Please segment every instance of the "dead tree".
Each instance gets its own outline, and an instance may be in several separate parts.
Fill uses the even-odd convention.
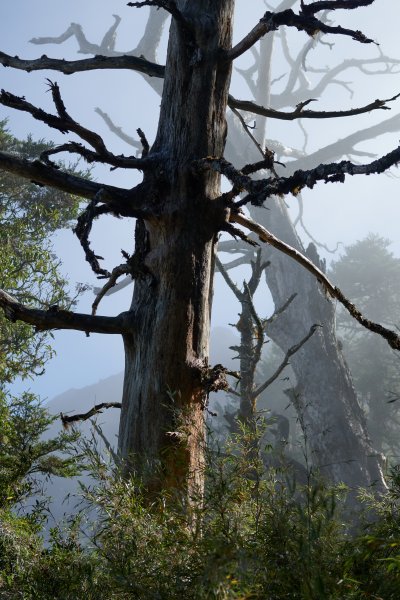
[[[284,352],[306,333],[313,323],[324,325],[301,351],[291,358],[291,366],[296,376],[297,386],[290,396],[302,424],[306,428],[314,465],[333,482],[345,481],[351,488],[373,484],[377,489],[384,489],[379,463],[383,460],[372,446],[367,430],[365,417],[359,405],[350,374],[336,339],[334,304],[313,278],[282,254],[271,248],[264,251],[263,258],[271,262],[267,275],[267,283],[276,306],[280,306],[295,293],[297,297],[281,317],[268,328],[268,334]],[[303,69],[312,71],[312,50],[318,47],[318,40],[308,41],[295,57],[291,56],[284,28],[280,33],[279,42],[270,36],[263,40],[252,67],[241,73],[253,94],[253,102],[235,102],[234,117],[230,121],[230,134],[226,153],[236,166],[245,161],[251,163],[261,158],[266,146],[275,150],[281,161],[290,156],[291,162],[285,161],[285,171],[276,165],[277,173],[292,174],[298,169],[310,167],[315,162],[337,159],[347,155],[356,158],[372,155],[357,148],[357,144],[397,128],[400,123],[400,114],[379,124],[354,133],[309,155],[298,149],[280,147],[277,142],[266,138],[267,118],[274,118],[274,114],[263,108],[273,102],[274,107],[295,105],[299,119],[308,97],[318,97],[332,85],[341,85],[350,90],[348,82],[340,79],[348,69],[359,69],[365,73],[370,68],[375,67],[370,76],[398,72],[399,60],[378,53],[376,58],[365,60],[347,59],[331,69],[319,69],[321,79],[310,88]],[[269,199],[267,212],[254,206],[250,208],[251,215],[262,225],[303,254],[308,254],[312,261],[324,270],[317,253],[312,241],[307,251],[303,246],[283,201],[276,196]],[[271,82],[271,60],[273,43],[279,43],[288,64],[287,84],[281,93],[274,94]],[[279,5],[281,9],[295,5],[294,0],[286,0]],[[302,202],[299,196],[300,212],[297,222],[304,227],[301,217]],[[257,129],[253,130],[247,125],[257,118]],[[295,110],[291,117],[296,119]]]
[[[225,409],[221,414],[227,423],[229,432],[236,434],[240,431],[240,427],[245,426],[246,438],[252,447],[252,452],[262,459],[266,465],[280,469],[289,470],[298,482],[305,483],[306,468],[292,457],[288,457],[287,450],[290,428],[289,419],[281,414],[271,412],[272,397],[267,405],[267,411],[260,411],[259,401],[261,397],[284,373],[292,358],[310,339],[320,326],[313,324],[306,336],[287,350],[283,358],[269,376],[260,380],[260,368],[266,359],[263,355],[264,346],[268,341],[268,329],[287,309],[295,298],[295,294],[269,318],[260,318],[254,302],[254,296],[258,289],[263,275],[270,263],[262,261],[262,250],[258,249],[253,260],[250,261],[251,269],[251,277],[243,283],[242,289],[234,282],[229,273],[230,269],[235,267],[239,259],[223,264],[217,257],[216,267],[240,304],[239,320],[233,325],[240,333],[240,344],[230,347],[235,353],[240,365],[239,371],[234,375],[239,381],[234,387],[230,387],[227,392],[238,404],[238,409],[233,411]],[[270,433],[275,434],[275,441],[271,446],[271,452],[264,452],[264,434],[270,437]]]
[[[283,27],[292,27],[312,37],[316,31],[352,38],[355,43],[371,43],[361,32],[326,23],[319,18],[321,11],[351,10],[372,4],[374,0],[327,0],[302,4],[298,12],[288,9],[265,12],[250,32],[235,45],[231,45],[235,0],[147,0],[128,4],[133,7],[147,6],[165,9],[171,17],[166,66],[159,65],[141,56],[127,55],[96,56],[78,61],[54,60],[44,56],[36,60],[26,60],[0,53],[0,62],[5,66],[28,71],[43,69],[66,73],[111,68],[126,69],[164,80],[157,135],[151,147],[141,132],[142,157],[113,155],[99,135],[83,126],[69,114],[57,83],[49,82],[56,114],[50,114],[5,90],[0,93],[0,104],[26,113],[63,133],[75,133],[82,141],[65,143],[43,154],[40,161],[32,161],[0,152],[0,168],[29,179],[40,185],[52,186],[80,196],[88,201],[75,230],[94,273],[106,280],[117,276],[103,267],[88,241],[93,221],[105,214],[137,218],[135,250],[116,274],[129,273],[135,280],[132,304],[127,311],[114,317],[81,314],[60,310],[45,311],[19,304],[4,291],[0,291],[0,304],[8,318],[32,324],[37,330],[64,329],[122,335],[125,347],[125,376],[118,447],[128,466],[139,461],[151,490],[176,487],[190,494],[202,488],[203,478],[202,465],[203,413],[209,392],[227,386],[220,368],[213,369],[208,363],[209,328],[215,256],[218,235],[222,230],[247,241],[247,236],[236,224],[255,230],[261,239],[273,245],[303,265],[363,324],[383,336],[393,348],[400,350],[400,339],[397,333],[365,319],[311,261],[247,219],[241,212],[245,205],[259,206],[270,203],[273,196],[283,196],[323,182],[344,181],[346,176],[382,172],[400,161],[400,147],[369,164],[357,165],[349,161],[316,165],[284,177],[275,174],[270,153],[239,169],[224,159],[227,107],[241,108],[229,94],[232,63],[240,56],[254,47],[260,39]],[[106,164],[113,168],[143,171],[143,181],[131,190],[87,180],[64,172],[51,159],[60,152],[75,153],[88,161]],[[387,101],[378,100],[356,109],[338,111],[325,116],[340,117],[383,108]],[[305,110],[305,103],[290,113],[282,112],[283,119],[295,117],[320,118],[322,113]],[[229,193],[220,193],[221,173],[233,183]],[[250,175],[266,168],[270,170],[257,182]],[[105,41],[106,50],[112,50],[112,41]]]

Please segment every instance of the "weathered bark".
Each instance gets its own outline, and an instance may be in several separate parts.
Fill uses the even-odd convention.
[[[252,425],[256,417],[256,400],[253,396],[255,385],[255,370],[257,366],[257,362],[254,356],[254,327],[253,320],[249,303],[245,299],[242,303],[239,323],[237,326],[240,332],[240,400],[238,418],[245,424]]]
[[[181,0],[176,3],[188,22],[188,29],[184,28],[173,19],[171,26],[159,125],[156,140],[150,154],[162,152],[166,162],[160,186],[160,173],[145,176],[154,188],[153,204],[159,215],[145,221],[145,265],[150,274],[136,281],[131,309],[136,326],[134,334],[124,336],[126,354],[125,375],[118,448],[125,459],[141,465],[152,489],[178,487],[192,494],[202,489],[202,466],[203,412],[207,398],[204,379],[208,363],[209,331],[216,233],[226,218],[222,203],[213,201],[221,194],[219,176],[214,173],[195,173],[191,166],[194,160],[210,155],[222,156],[227,132],[225,117],[231,68],[230,64],[221,60],[221,50],[231,47],[233,0]]]

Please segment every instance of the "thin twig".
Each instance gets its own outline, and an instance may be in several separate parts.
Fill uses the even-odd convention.
[[[321,325],[314,324],[310,329],[307,335],[297,344],[291,347],[287,352],[283,360],[271,377],[256,389],[253,393],[253,399],[255,399],[263,393],[279,376],[289,363],[290,357],[300,350],[300,349],[311,337],[315,332],[318,327],[321,327]]]

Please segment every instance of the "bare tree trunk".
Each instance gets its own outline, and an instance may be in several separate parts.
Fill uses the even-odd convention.
[[[373,449],[367,430],[365,417],[359,405],[349,370],[345,362],[336,338],[334,305],[316,281],[298,265],[282,254],[272,249],[267,255],[271,263],[267,272],[267,281],[276,306],[281,306],[293,293],[297,293],[296,298],[268,329],[269,336],[284,352],[306,333],[312,324],[317,323],[323,325],[314,335],[291,359],[291,366],[296,376],[297,385],[291,397],[304,429],[312,456],[312,463],[333,483],[343,482],[352,488],[374,486],[377,491],[384,491],[386,487],[381,467],[381,456]],[[304,253],[303,247],[295,232],[284,204],[275,198],[269,205],[270,211],[253,209],[258,219],[279,237]]]
[[[160,173],[146,176],[154,185],[153,207],[160,206],[160,215],[145,221],[146,235],[142,237],[142,245],[146,244],[144,264],[149,273],[136,281],[131,309],[138,327],[133,336],[124,336],[126,354],[125,375],[118,447],[122,456],[147,471],[147,478],[151,489],[180,487],[192,494],[202,489],[202,462],[203,412],[206,400],[204,374],[208,364],[210,316],[213,280],[216,223],[223,223],[226,218],[222,203],[213,201],[220,195],[220,179],[217,173],[195,173],[191,167],[193,161],[210,155],[219,156],[223,154],[226,135],[225,117],[231,68],[229,63],[221,61],[219,50],[231,47],[233,0],[182,0],[176,3],[190,21],[189,30],[172,19],[158,133],[151,153],[161,152],[167,157],[168,167],[163,174],[164,182],[160,187]]]
[[[257,364],[254,358],[254,331],[253,320],[249,303],[244,300],[241,306],[240,320],[237,327],[240,332],[240,401],[238,417],[242,422],[251,426],[256,418],[256,402],[253,395],[255,385],[254,378]]]
[[[336,339],[335,307],[315,279],[290,258],[270,247],[263,257],[271,262],[266,274],[267,282],[276,308],[282,307],[293,294],[298,294],[287,308],[268,328],[267,334],[281,349],[284,353],[306,335],[312,325],[317,323],[323,326],[312,337],[291,359],[290,363],[297,380],[297,387],[290,395],[307,439],[313,463],[327,479],[334,483],[344,482],[351,488],[375,486],[376,491],[382,492],[387,489],[382,470],[382,456],[373,449],[368,433],[365,416],[359,404],[350,373]],[[304,248],[296,232],[283,200],[276,197],[270,197],[263,208],[249,207],[252,217],[282,240],[305,254]],[[255,103],[265,106],[270,105],[271,91],[271,62],[274,36],[270,35],[261,41],[258,63],[258,84],[255,90]],[[260,156],[256,148],[232,120],[228,148],[228,157],[238,166],[259,160]],[[266,119],[258,116],[255,136],[262,149],[266,141]],[[281,8],[287,8],[293,4],[292,0],[282,3]],[[316,250],[311,260],[319,260]]]

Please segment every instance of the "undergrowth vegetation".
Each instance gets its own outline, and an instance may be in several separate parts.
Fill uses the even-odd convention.
[[[46,510],[44,506],[28,515],[19,515],[9,490],[20,488],[23,477],[20,469],[8,470],[7,488],[1,490],[0,527],[0,599],[51,599],[172,599],[266,599],[365,599],[398,600],[400,588],[400,470],[394,469],[391,474],[389,494],[377,500],[372,492],[360,491],[361,512],[351,515],[346,502],[347,490],[342,487],[328,488],[310,471],[308,484],[299,488],[289,472],[265,469],[259,447],[260,433],[243,430],[220,449],[207,451],[207,483],[202,503],[195,497],[189,502],[170,492],[150,501],[139,480],[122,478],[118,468],[112,467],[95,449],[86,446],[86,469],[91,472],[93,484],[80,490],[84,499],[80,509],[68,522],[53,528],[46,544],[41,537]],[[29,454],[21,445],[14,452],[15,465],[24,449],[25,465]],[[3,470],[6,455],[3,438],[1,458]]]

